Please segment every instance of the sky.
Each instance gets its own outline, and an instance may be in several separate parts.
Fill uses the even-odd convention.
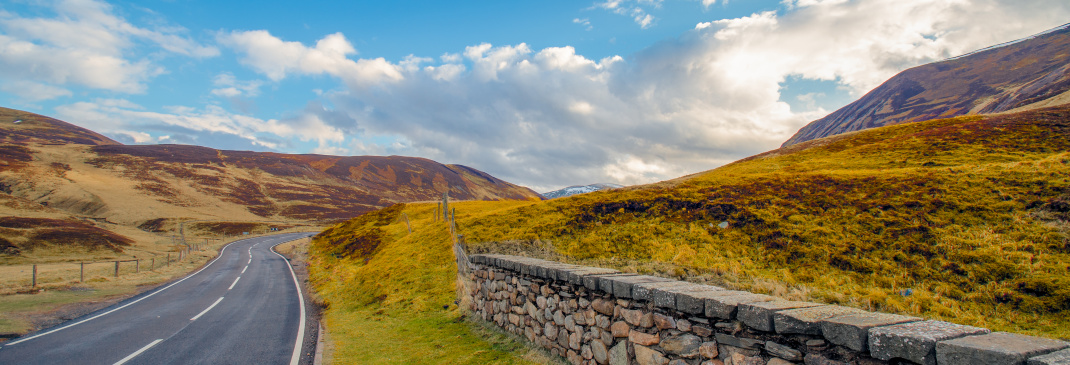
[[[802,126],[851,102],[902,70],[1034,34],[1070,22],[1070,2],[1063,0],[838,0],[366,1],[247,2],[195,0],[116,1],[80,0],[0,1],[0,106],[35,112],[88,128],[127,144],[193,144],[221,149],[345,155],[404,155],[469,166],[543,193],[570,185],[606,182],[627,185],[650,183],[708,170],[779,146]]]

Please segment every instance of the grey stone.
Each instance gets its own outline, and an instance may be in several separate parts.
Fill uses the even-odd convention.
[[[866,313],[865,311],[855,308],[831,305],[824,306],[805,308],[786,310],[774,313],[773,317],[774,327],[777,333],[786,334],[798,334],[821,335],[821,322],[827,319],[849,314],[862,313]]]
[[[768,340],[765,344],[765,350],[771,355],[791,361],[798,361],[803,360],[803,353],[788,346],[776,343]]]
[[[893,314],[870,312],[864,312],[826,319],[821,322],[822,335],[831,343],[846,347],[852,350],[862,352],[868,351],[868,333],[871,328],[911,322],[921,321],[921,318]]]
[[[655,306],[675,310],[677,309],[677,299],[681,293],[708,291],[712,291],[710,286],[695,284],[664,287],[657,287],[653,289],[653,302]]]
[[[669,336],[662,339],[659,345],[668,353],[687,358],[691,358],[700,355],[698,351],[702,341],[699,337],[689,334],[678,334]]]
[[[990,333],[987,329],[938,321],[929,320],[925,321],[905,323],[882,327],[876,327],[869,330],[869,339],[868,344],[871,356],[881,360],[890,360],[894,358],[900,358],[924,365],[936,365],[936,358],[935,347],[937,342],[972,335]]]
[[[742,338],[722,333],[716,333],[715,336],[717,343],[739,348],[754,349],[761,349],[764,341],[746,338]]]
[[[776,298],[771,296],[741,292],[741,294],[735,295],[727,295],[710,298],[706,298],[704,304],[705,312],[705,316],[709,318],[736,319],[738,305],[744,303],[758,302],[775,300]]]
[[[582,284],[585,288],[589,290],[596,291],[601,290],[599,286],[601,278],[609,276],[634,276],[634,274],[626,274],[618,272],[613,273],[597,274],[587,275],[582,277]]]
[[[957,365],[980,364],[1024,364],[1026,360],[1032,357],[1052,352],[1070,347],[1066,342],[1045,338],[1002,332],[995,332],[990,334],[962,337],[936,343],[936,355],[938,364]]]
[[[727,359],[731,358],[734,354],[740,354],[744,356],[758,356],[762,353],[760,349],[744,348],[723,344],[719,344],[719,351],[721,357]]]
[[[708,299],[717,298],[726,296],[752,294],[748,292],[728,290],[722,287],[703,285],[704,290],[690,290],[678,292],[676,296],[676,310],[694,315],[701,315],[705,313],[705,304]]]
[[[608,362],[609,356],[608,350],[603,342],[599,340],[594,340],[596,341],[591,341],[590,346],[593,358],[598,364],[605,364]]]
[[[741,303],[738,310],[737,316],[741,322],[750,327],[761,331],[765,331],[769,332],[773,331],[773,314],[778,311],[789,309],[812,307],[821,306],[821,304],[806,302],[777,300],[772,301]]]
[[[662,330],[667,329],[676,328],[677,324],[676,320],[671,316],[665,315],[658,313],[653,313],[653,320],[658,329]]]
[[[578,267],[574,269],[565,270],[568,283],[572,285],[583,286],[585,277],[591,275],[601,275],[619,273],[619,270],[591,267]]]
[[[682,281],[670,280],[671,281],[657,282],[651,282],[637,283],[633,285],[631,294],[632,298],[636,300],[653,301],[654,298],[653,293],[654,289],[659,288],[664,288],[676,286],[682,286],[695,285],[692,283]]]
[[[598,276],[598,285],[597,289],[609,294],[614,294],[614,279],[632,278],[640,276],[639,275],[630,273],[621,273],[619,274]]]
[[[794,363],[788,361],[783,359],[777,358],[773,358],[768,361],[766,365],[794,365]]]
[[[665,278],[643,275],[637,275],[635,276],[627,276],[607,277],[606,280],[612,284],[612,289],[611,293],[618,298],[632,298],[632,289],[637,284],[643,283],[666,282],[670,282],[674,280]]]
[[[676,360],[672,360],[666,365],[689,365],[686,361],[679,359],[674,359]]]
[[[610,349],[609,354],[609,365],[629,365],[628,353],[627,348],[627,341],[621,341],[615,346]]]
[[[829,359],[820,354],[811,353],[806,355],[804,359],[804,365],[847,365],[847,363],[841,361],[837,361]]]
[[[1070,349],[1067,349],[1044,355],[1034,357],[1028,360],[1027,365],[1070,365]]]
[[[636,362],[640,365],[666,365],[669,361],[662,353],[644,346],[636,344],[634,347],[636,358]]]

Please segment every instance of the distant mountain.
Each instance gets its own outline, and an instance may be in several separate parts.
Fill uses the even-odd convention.
[[[610,183],[597,183],[599,184],[594,184],[579,186],[572,186],[557,190],[541,194],[544,198],[551,199],[565,197],[573,195],[608,189],[622,188],[624,186]]]
[[[804,127],[782,145],[787,146],[814,139],[881,126],[971,114],[989,114],[1010,111],[1022,111],[1070,103],[1070,23],[1027,38],[991,47],[950,59],[909,69],[890,79],[858,100],[823,118],[814,121]]]
[[[455,200],[540,199],[539,195],[529,189],[503,181],[476,169],[459,165],[446,165],[422,158],[395,156],[351,156],[299,155],[223,150],[187,145],[124,145],[99,134],[56,119],[0,107],[0,216],[87,220],[128,227],[173,227],[164,221],[189,220],[308,222],[342,220],[397,203],[440,199],[445,191]],[[0,239],[7,232],[0,228]]]

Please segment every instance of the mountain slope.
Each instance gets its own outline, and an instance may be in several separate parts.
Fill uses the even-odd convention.
[[[657,273],[725,287],[774,294],[787,299],[802,299],[926,317],[1059,338],[1070,338],[1070,278],[1066,274],[1070,257],[1070,106],[993,116],[968,116],[889,126],[807,142],[757,155],[710,171],[669,182],[597,192],[538,202],[466,202],[457,204],[457,226],[472,252],[518,253],[617,268],[628,272]],[[378,260],[378,250],[347,252],[350,242],[363,242],[367,222],[376,222],[384,232],[402,232],[393,236],[382,234],[383,243],[418,250],[433,243],[418,240],[430,227],[434,204],[408,204],[402,208],[338,226],[315,239],[313,248],[326,260],[348,256],[355,265]],[[401,211],[414,220],[419,235],[405,235],[404,223],[394,223]]]
[[[1070,23],[1029,38],[955,58],[909,69],[890,79],[858,100],[832,113],[805,126],[782,145],[785,146],[837,134],[888,125],[964,115],[997,113],[1014,110],[1018,111],[1070,103]]]
[[[541,194],[544,198],[551,199],[560,198],[578,194],[588,193],[590,192],[609,189],[621,188],[624,186],[610,183],[598,183],[596,184],[571,186],[561,189]]]
[[[109,225],[176,229],[175,224],[163,222],[180,220],[308,222],[351,218],[395,203],[440,199],[445,191],[455,200],[539,199],[538,195],[529,189],[508,183],[475,169],[459,165],[444,165],[427,159],[407,157],[297,155],[223,150],[187,145],[123,145],[96,133],[56,119],[0,107],[0,200],[9,204],[0,205],[0,216],[37,216],[50,219],[89,219]]]

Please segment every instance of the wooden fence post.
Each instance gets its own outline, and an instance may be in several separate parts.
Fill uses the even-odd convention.
[[[84,262],[80,262],[80,283],[84,283],[84,267],[85,263]]]
[[[150,266],[150,271],[153,270],[154,270],[154,260],[155,262],[154,256],[152,259],[151,257]]]
[[[32,287],[34,288],[36,287],[37,275],[37,266],[35,263],[33,266],[32,283]]]
[[[114,274],[115,278],[119,276],[119,267],[120,263],[117,259],[117,261],[115,261]]]
[[[139,269],[140,263],[140,259],[136,259],[135,262],[135,273],[139,273],[140,271],[140,267]]]

